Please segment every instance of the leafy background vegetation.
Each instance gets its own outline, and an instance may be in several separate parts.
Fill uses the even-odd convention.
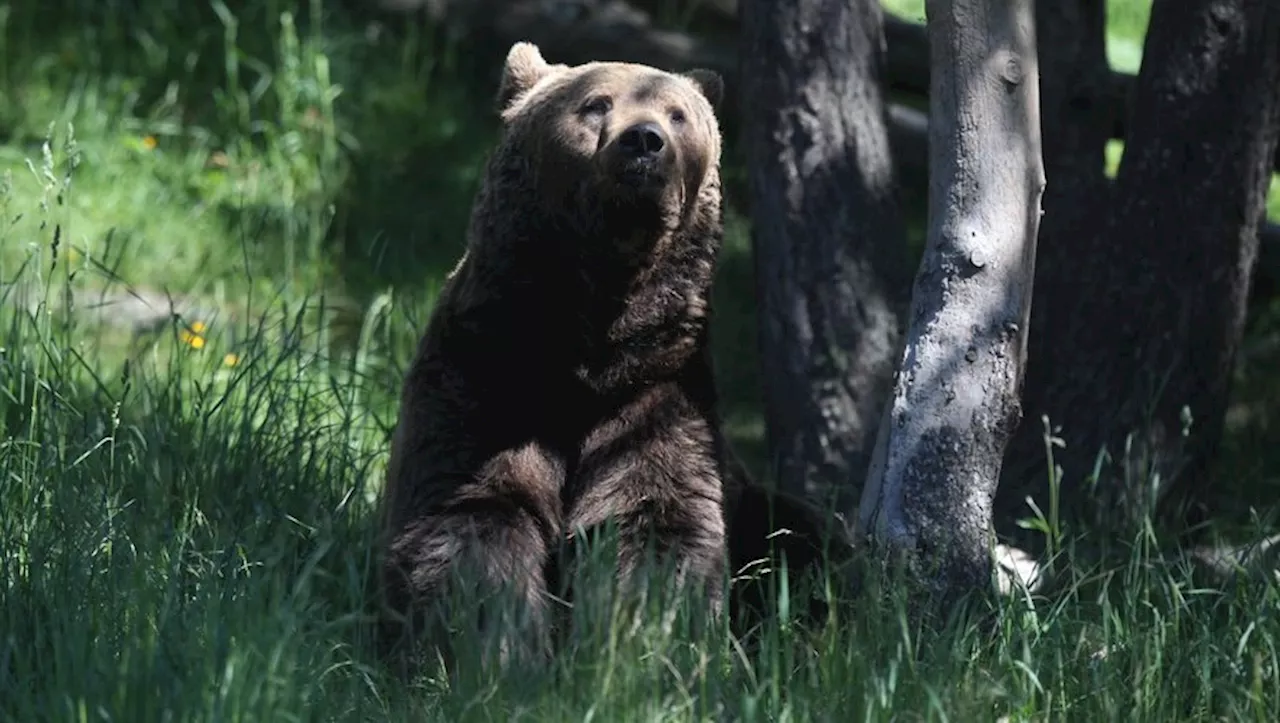
[[[426,24],[374,25],[340,2],[44,0],[0,5],[0,719],[22,721],[479,719],[604,720],[1095,719],[1278,718],[1280,592],[1272,579],[1245,580],[1229,589],[1199,587],[1188,566],[1160,558],[1152,537],[1141,536],[1105,564],[1064,553],[1065,581],[1052,597],[1008,600],[984,626],[960,617],[932,631],[908,622],[891,596],[869,596],[818,630],[795,629],[786,617],[769,622],[754,646],[740,647],[720,630],[695,641],[650,621],[635,627],[623,616],[599,621],[549,671],[394,684],[368,649],[371,526],[400,379],[439,282],[459,256],[470,200],[498,127],[490,104],[500,55],[466,51]],[[730,431],[751,460],[761,463],[751,270],[746,220],[731,211],[729,240],[717,292],[717,355]],[[1242,368],[1252,420],[1228,445],[1238,485],[1267,492],[1278,468],[1259,449],[1276,380]],[[1137,70],[1148,2],[1110,2],[1109,54],[1118,69]],[[181,301],[182,320],[155,318],[145,309],[169,296]],[[922,2],[892,0],[886,6],[907,18],[922,19]],[[1255,323],[1250,343],[1265,343],[1274,324]],[[1280,193],[1272,193],[1271,216],[1280,219]]]

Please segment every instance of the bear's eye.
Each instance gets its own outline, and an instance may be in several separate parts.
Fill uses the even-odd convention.
[[[602,96],[590,100],[583,105],[580,112],[585,115],[602,115],[611,111],[612,103],[610,98]]]
[[[679,109],[674,109],[670,111],[670,119],[673,124],[680,125],[684,124],[686,121],[686,117],[683,111]]]

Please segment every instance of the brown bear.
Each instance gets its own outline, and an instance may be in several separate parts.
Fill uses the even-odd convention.
[[[488,592],[504,588],[522,601],[529,618],[506,646],[544,648],[548,599],[547,566],[567,534],[613,522],[619,534],[619,578],[626,579],[651,542],[719,607],[725,559],[720,436],[707,342],[709,295],[722,233],[719,130],[714,108],[723,93],[720,77],[709,70],[675,74],[635,64],[550,65],[533,44],[515,43],[508,55],[499,87],[503,132],[473,207],[465,255],[442,289],[404,385],[384,496],[383,586],[388,605],[408,622],[448,595],[455,581]]]
[[[678,579],[695,584],[713,613],[721,608],[727,555],[725,479],[731,461],[721,433],[708,342],[711,285],[723,231],[720,171],[721,137],[715,112],[722,95],[721,78],[707,69],[678,74],[631,63],[595,62],[574,66],[548,64],[534,44],[517,43],[508,52],[498,94],[503,130],[473,207],[466,252],[440,293],[404,384],[383,499],[381,581],[386,615],[382,643],[392,647],[424,637],[437,648],[449,647],[435,613],[456,592],[513,594],[523,618],[515,622],[481,621],[500,629],[501,655],[549,653],[550,609],[558,551],[576,532],[609,524],[617,531],[617,578],[624,583],[649,551],[675,566]],[[748,515],[747,551],[763,550],[765,514]]]

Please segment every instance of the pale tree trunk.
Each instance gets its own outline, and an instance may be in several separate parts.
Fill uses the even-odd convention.
[[[780,489],[822,503],[851,504],[867,467],[880,410],[888,394],[909,287],[905,230],[896,198],[881,78],[883,62],[882,11],[877,0],[744,0],[740,9],[744,131],[751,182],[752,233],[756,270],[767,440]]]
[[[917,274],[904,350],[859,511],[858,529],[888,558],[906,559],[927,589],[945,598],[989,586],[992,581],[992,505],[1005,448],[1020,418],[1020,396],[1044,174],[1041,154],[1037,55],[1032,0],[928,0],[926,13],[932,62],[931,86],[929,230],[925,254]]]
[[[1074,372],[1054,362],[1068,341],[1061,336],[1079,314],[1079,301],[1099,292],[1092,283],[1102,276],[1094,265],[1106,263],[1105,226],[1112,187],[1105,175],[1105,147],[1117,119],[1114,103],[1110,102],[1113,80],[1105,50],[1106,0],[1058,0],[1036,4],[1043,152],[1047,180],[1039,237],[1023,401],[1024,418],[1009,445],[996,502],[996,522],[1002,534],[1039,542],[1016,527],[1016,519],[1032,514],[1025,501],[1030,495],[1042,510],[1048,511],[1048,468],[1041,415],[1047,412],[1044,395],[1056,377],[1072,374],[1089,375],[1087,368]]]
[[[1065,511],[1102,519],[1109,524],[1139,521],[1165,491],[1173,522],[1184,522],[1184,506],[1202,494],[1221,433],[1237,348],[1240,343],[1272,155],[1280,132],[1280,4],[1272,0],[1155,0],[1142,65],[1135,87],[1126,150],[1107,208],[1098,208],[1096,237],[1080,239],[1079,257],[1063,269],[1062,290],[1053,293],[1052,325],[1044,328],[1040,356],[1031,359],[1040,368],[1028,380],[1028,417],[1047,413],[1067,445],[1054,453],[1062,468]],[[1103,447],[1115,459],[1094,487],[1085,484]],[[1184,404],[1190,411],[1190,427],[1184,437]],[[1074,279],[1079,287],[1073,295],[1066,288]]]

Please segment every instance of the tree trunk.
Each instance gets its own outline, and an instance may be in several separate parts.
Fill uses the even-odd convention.
[[[1050,509],[1046,500],[1048,471],[1041,415],[1046,413],[1045,393],[1056,377],[1065,372],[1053,362],[1063,342],[1061,333],[1078,315],[1077,303],[1095,293],[1090,282],[1099,277],[1092,266],[1105,256],[1105,219],[1110,200],[1110,183],[1105,174],[1105,147],[1115,121],[1114,104],[1110,102],[1111,73],[1105,50],[1105,0],[1060,0],[1036,3],[1042,130],[1045,169],[1048,181],[1043,200],[1044,212],[1039,232],[1023,406],[1025,414],[1009,446],[997,496],[996,521],[1003,533],[1017,534],[1016,519],[1030,513],[1024,499],[1031,495],[1043,510]]]
[[[1037,56],[1032,0],[927,0],[926,11],[932,61],[931,88],[929,230],[926,249],[916,280],[904,352],[862,499],[858,528],[893,558],[904,555],[928,589],[944,598],[989,586],[992,580],[992,505],[1005,448],[1020,418],[1020,395],[1031,302],[1041,195],[1046,184],[1041,155]]]
[[[752,235],[755,255],[767,439],[780,489],[821,502],[850,503],[866,470],[880,410],[886,398],[899,345],[909,283],[905,229],[896,198],[881,80],[884,50],[879,0],[745,0],[741,9],[744,137],[751,180]]]
[[[1059,218],[1064,225],[1081,216],[1096,216],[1092,208],[1106,185],[1104,152],[1116,111],[1110,100],[1112,79],[1105,48],[1106,0],[1057,0],[1036,3],[1037,45],[1040,73],[1041,123],[1046,174],[1050,180],[1044,195],[1045,212],[1039,235],[1036,289],[1040,291],[1040,279],[1052,277],[1051,263],[1076,256],[1065,252],[1072,241],[1068,228],[1050,218]],[[1063,244],[1047,249],[1044,240],[1055,233],[1063,233]]]
[[[1048,413],[1067,446],[1054,454],[1064,469],[1063,502],[1095,511],[1122,510],[1121,523],[1152,511],[1158,489],[1174,492],[1165,511],[1185,511],[1184,503],[1195,502],[1220,438],[1236,352],[1240,342],[1270,164],[1280,124],[1280,6],[1272,0],[1155,0],[1142,65],[1137,81],[1125,152],[1099,242],[1082,249],[1075,306],[1046,329],[1040,367],[1047,378],[1033,413]],[[1103,446],[1121,464],[1105,472],[1094,495],[1087,494],[1083,482]],[[1191,427],[1184,437],[1183,405],[1189,407]],[[1126,437],[1132,432],[1132,446],[1126,453]],[[1055,303],[1067,294],[1053,292]]]

